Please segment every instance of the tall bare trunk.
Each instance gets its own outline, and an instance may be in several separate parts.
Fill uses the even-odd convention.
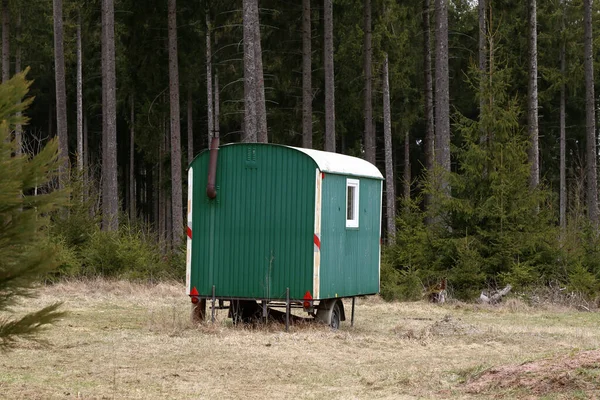
[[[333,0],[324,0],[324,46],[325,90],[325,151],[336,152],[335,121],[335,107],[334,84],[334,59],[333,36]]]
[[[212,138],[214,134],[214,125],[213,118],[214,114],[213,110],[212,71],[212,61],[211,38],[210,26],[209,13],[207,9],[206,16],[206,75],[207,97],[207,123],[208,143],[210,144]]]
[[[305,148],[312,148],[313,144],[312,129],[312,70],[311,37],[311,11],[310,0],[303,0],[302,29],[303,33],[302,62],[302,86],[303,112],[302,116],[303,126],[303,137],[302,146]]]
[[[434,118],[433,95],[432,68],[430,34],[430,0],[423,0],[422,24],[423,34],[423,47],[424,63],[423,67],[424,73],[424,81],[425,85],[424,90],[426,130],[425,135],[425,165],[427,173],[430,177],[434,169],[435,155],[435,139]],[[432,204],[432,195],[428,193],[424,197],[426,210],[430,208]],[[427,223],[430,222],[428,217]]]
[[[560,55],[560,68],[561,76],[563,80],[561,84],[560,93],[560,109],[559,113],[560,139],[560,186],[559,190],[560,196],[560,209],[559,216],[561,232],[564,234],[566,227],[566,206],[567,200],[566,177],[566,89],[564,81],[566,77],[566,45],[562,35],[561,34]],[[565,9],[564,0],[562,0],[561,3],[562,9],[561,32],[565,32]]]
[[[7,82],[10,78],[10,15],[9,4],[8,0],[2,0],[2,82]]]
[[[591,223],[596,227],[598,226],[598,208],[597,163],[597,159],[595,129],[595,109],[594,86],[593,61],[593,44],[592,21],[592,0],[584,0],[584,50],[585,56],[584,61],[586,96],[586,148],[587,166],[586,170],[587,184],[587,198],[588,216]]]
[[[129,155],[129,200],[130,198],[129,207],[129,216],[131,220],[135,219],[137,215],[136,204],[136,195],[135,188],[136,190],[135,157],[135,102],[133,94],[130,100],[130,132]]]
[[[219,75],[215,74],[214,82],[214,119],[215,137],[219,138],[220,136],[220,131],[219,127],[220,121],[220,106],[219,85],[218,76]]]
[[[169,65],[170,110],[171,150],[171,178],[172,226],[173,232],[172,236],[174,248],[177,248],[183,236],[183,213],[181,157],[180,122],[179,87],[178,58],[177,40],[176,7],[176,0],[169,0],[168,19]]]
[[[450,160],[450,132],[449,99],[448,32],[448,0],[435,0],[435,18],[436,22],[435,39],[435,150],[435,154],[437,162],[445,172],[449,172],[451,167]],[[442,177],[440,182],[442,190],[448,195],[450,194],[450,186],[446,177]]]
[[[187,104],[187,161],[188,165],[191,163],[194,157],[194,148],[193,125],[193,101],[191,85],[188,89]]]
[[[411,175],[410,152],[410,135],[407,129],[405,133],[404,144],[404,157],[403,180],[403,195],[405,200],[409,200],[410,198]]]
[[[257,141],[261,143],[268,143],[268,136],[267,119],[265,93],[262,54],[261,38],[260,29],[259,15],[258,0],[254,0],[253,5],[255,9],[251,17],[255,20],[253,24],[254,32],[254,45],[256,68],[255,70],[257,75],[256,79],[257,103]]]
[[[393,243],[396,234],[395,223],[396,214],[395,205],[396,200],[395,191],[395,186],[392,150],[391,119],[389,76],[388,57],[386,53],[384,58],[383,71],[383,109],[384,131],[385,164],[386,184],[386,221],[388,242]]]
[[[538,70],[537,65],[537,13],[536,0],[529,0],[529,74],[528,97],[528,127],[530,142],[529,154],[530,172],[530,187],[533,188],[537,187],[539,183],[539,138],[538,115],[538,98],[537,75]]]
[[[17,15],[16,34],[15,66],[15,72],[17,73],[21,72],[22,67],[21,65],[22,61],[21,44],[21,11],[19,10]],[[18,156],[22,154],[22,146],[23,148],[22,139],[22,126],[19,122],[15,128],[16,155]],[[17,116],[19,119],[22,115],[22,111],[17,112]]]
[[[254,42],[256,38],[254,24],[257,22],[252,18],[253,8],[253,3],[258,0],[243,0],[243,29],[244,51],[244,132],[242,142],[257,142],[258,138],[257,110],[256,69],[257,65],[255,59],[256,55]]]
[[[59,145],[59,157],[62,159],[59,167],[59,183],[62,188],[68,179],[68,155],[67,117],[66,98],[65,70],[63,39],[63,21],[62,0],[53,0],[54,38],[55,77],[56,94],[57,130]]]
[[[118,215],[119,207],[118,200],[117,163],[116,112],[116,85],[114,25],[114,0],[102,0],[102,49],[104,62],[102,66],[103,106],[103,135],[102,178],[102,215],[103,219],[102,228],[106,230],[118,230]]]
[[[83,171],[84,193],[84,198],[86,201],[89,197],[89,184],[90,180],[89,175],[90,166],[89,162],[88,139],[88,128],[87,119],[84,113],[83,118],[83,140],[82,138],[83,146]]]
[[[76,41],[77,51],[76,49],[77,57],[77,134],[77,165],[79,173],[81,174],[84,168],[83,161],[83,99],[82,101],[83,93],[82,59],[82,44],[81,21],[81,10],[78,10],[77,29],[77,37]]]
[[[161,251],[166,252],[166,241],[167,237],[166,232],[166,198],[164,184],[164,167],[165,141],[167,132],[166,131],[166,122],[163,121],[162,126],[162,136],[159,147],[159,161],[157,183],[158,188],[157,209],[157,213],[159,240],[159,244]]]
[[[486,61],[487,57],[486,44],[487,37],[486,10],[486,0],[478,0],[478,7],[479,31],[478,55],[480,79],[480,116],[484,107],[484,100],[483,95],[485,86],[484,83],[484,78],[486,74],[487,63]]]
[[[478,0],[479,38],[478,48],[479,64],[479,93],[480,97],[479,102],[479,115],[480,123],[483,114],[485,105],[486,103],[484,98],[485,90],[485,85],[487,73],[487,48],[486,44],[487,38],[486,7],[486,0]],[[488,139],[485,127],[482,124],[480,130],[481,132],[480,143],[485,144]]]
[[[375,131],[373,127],[372,85],[372,39],[371,16],[371,0],[364,0],[364,56],[363,65],[365,77],[364,112],[364,133],[365,159],[373,164],[376,164],[376,144]]]

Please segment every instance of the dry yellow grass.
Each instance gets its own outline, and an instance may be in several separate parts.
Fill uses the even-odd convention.
[[[439,306],[423,303],[386,303],[375,297],[357,300],[355,328],[350,328],[348,320],[337,333],[313,324],[294,326],[288,334],[279,324],[258,329],[231,327],[226,318],[226,310],[218,311],[216,324],[192,325],[189,320],[190,303],[181,284],[146,285],[99,280],[63,283],[40,289],[40,297],[21,308],[22,312],[61,300],[70,315],[42,335],[49,346],[23,341],[13,350],[2,355],[0,362],[0,398],[17,399],[187,399],[194,398],[293,399],[451,398],[526,397],[532,394],[524,389],[502,387],[474,393],[464,384],[492,368],[542,359],[558,359],[584,350],[600,348],[600,314],[566,309],[533,309],[515,300],[496,308],[456,303]],[[547,398],[600,397],[600,387],[591,385],[569,387]],[[591,376],[599,376],[591,365],[586,372]],[[346,308],[348,317],[351,305],[347,302]]]

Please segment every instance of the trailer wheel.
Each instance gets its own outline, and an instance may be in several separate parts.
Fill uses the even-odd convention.
[[[345,321],[345,316],[343,306],[343,304],[340,299],[327,299],[320,302],[317,310],[317,314],[315,315],[315,319],[320,322],[328,325],[335,330],[339,329],[341,325],[341,321]]]
[[[339,301],[335,301],[334,304],[331,315],[330,325],[333,330],[337,330],[340,328],[341,322],[341,312],[339,304]]]

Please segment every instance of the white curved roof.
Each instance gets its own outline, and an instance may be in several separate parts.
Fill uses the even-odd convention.
[[[383,177],[380,171],[374,165],[367,161],[359,158],[336,153],[322,151],[311,149],[287,146],[304,153],[313,159],[321,171],[325,172],[362,177],[374,178],[383,180]]]

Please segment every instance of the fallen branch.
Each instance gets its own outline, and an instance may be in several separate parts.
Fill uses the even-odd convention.
[[[512,287],[509,283],[505,288],[490,295],[486,295],[482,290],[479,300],[481,303],[490,304],[497,304],[501,301],[503,297],[509,293],[511,291]]]

